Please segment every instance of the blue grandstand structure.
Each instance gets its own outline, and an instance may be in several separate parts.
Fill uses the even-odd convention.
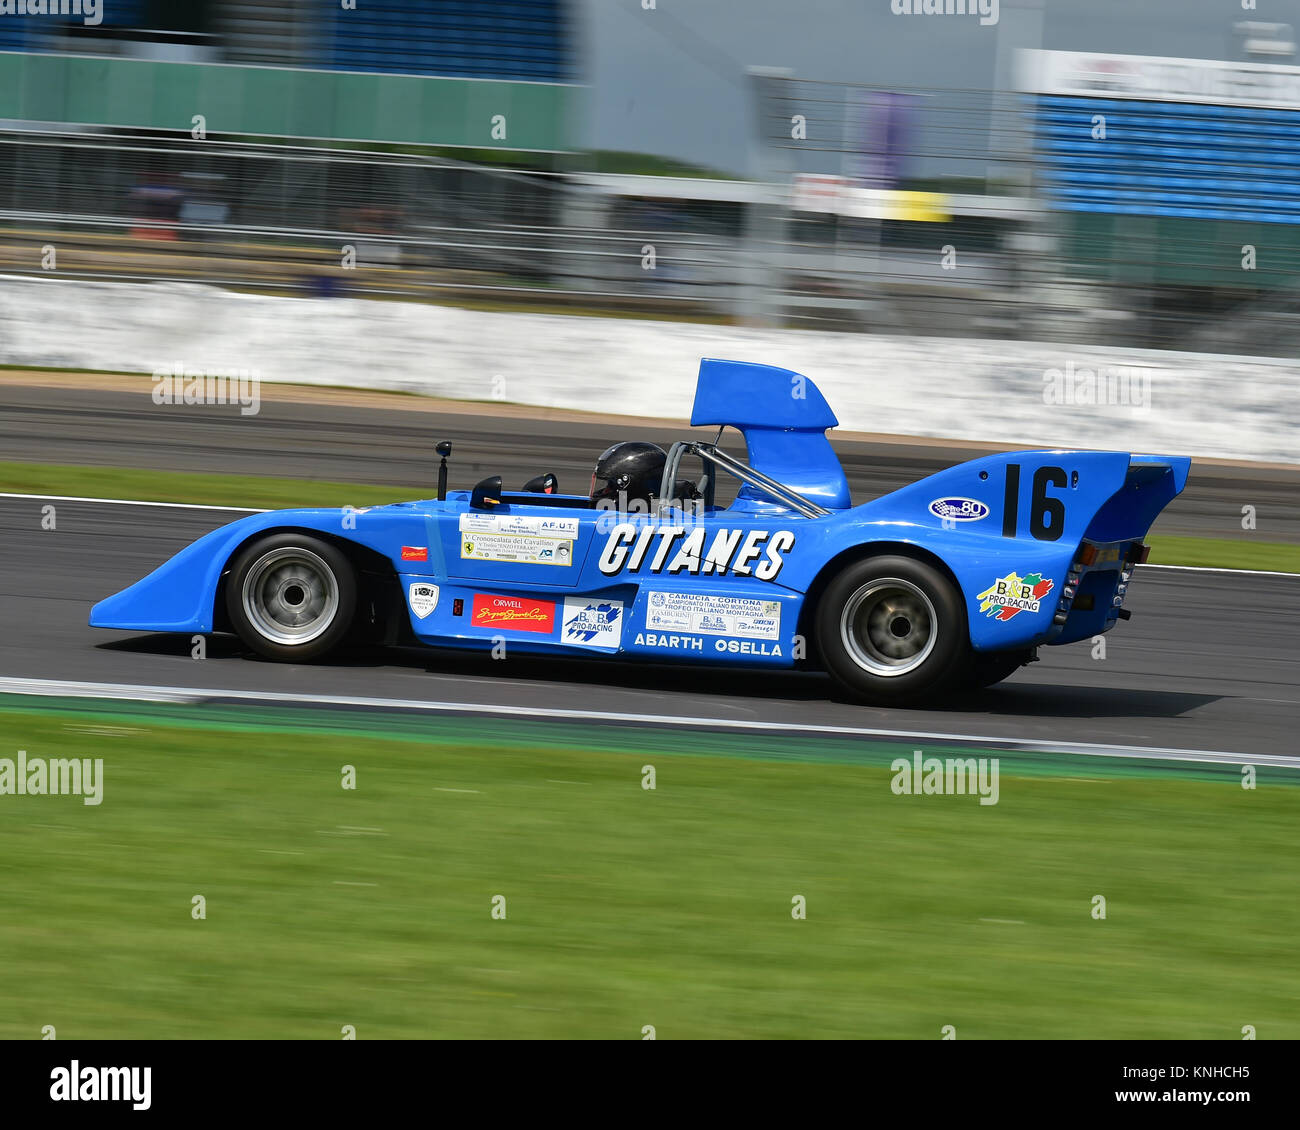
[[[213,46],[223,61],[359,72],[560,83],[573,81],[576,65],[569,0],[362,0],[348,9],[340,3],[290,3],[269,5],[248,0],[214,0],[192,5],[166,0],[101,0],[99,24],[89,27],[79,15],[14,16],[0,20],[0,51],[39,52],[86,50],[130,55],[133,42],[204,41]]]
[[[389,0],[362,0],[352,11],[335,4],[330,10],[316,66],[342,70],[556,82],[572,81],[575,65],[565,0]]]
[[[67,45],[61,42],[67,30],[85,27],[82,17],[77,15],[20,15],[13,13],[0,20],[0,51],[18,51],[33,52],[61,49]],[[97,33],[106,36],[117,30],[147,26],[148,0],[101,0]]]
[[[1038,147],[1040,186],[1054,207],[1066,211],[1276,224],[1300,224],[1300,110],[1043,95],[1038,102]],[[1104,118],[1105,138],[1093,137],[1097,116]]]

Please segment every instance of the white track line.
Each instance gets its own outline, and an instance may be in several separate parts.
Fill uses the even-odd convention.
[[[8,493],[0,492],[0,498],[35,500],[65,501],[161,508],[169,508],[248,513],[263,513],[268,511],[263,509],[195,504],[74,496]]]
[[[104,504],[249,513],[266,513],[271,511],[264,509],[132,500],[126,499],[8,493],[0,492],[0,498],[83,502]],[[1210,567],[1195,567],[1171,565],[1141,565],[1142,569],[1155,569],[1257,576],[1300,577],[1300,573],[1280,571],[1234,569]]]
[[[1233,752],[1047,741],[979,735],[776,722],[745,719],[710,718],[541,707],[527,707],[527,716],[564,720],[648,724],[673,727],[814,734],[830,736],[924,740],[1088,756],[1242,765],[1247,763],[1300,770],[1300,756],[1274,755],[1246,755]],[[520,716],[521,707],[514,705],[323,695],[297,695],[288,693],[137,685],[0,677],[0,693],[50,697],[78,697],[192,704],[213,700],[235,700],[255,703],[380,708],[433,713]]]
[[[1294,578],[1300,577],[1300,573],[1277,571],[1237,569],[1222,567],[1200,567],[1154,564],[1144,564],[1138,567],[1145,569],[1172,570],[1182,571],[1216,573],[1224,573],[1240,575],[1290,577]]]

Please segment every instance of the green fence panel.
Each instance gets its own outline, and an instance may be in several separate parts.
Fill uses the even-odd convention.
[[[190,131],[200,114],[207,133],[557,152],[569,150],[574,85],[327,71],[46,54],[0,52],[0,118],[55,124]],[[506,134],[493,137],[494,124]]]

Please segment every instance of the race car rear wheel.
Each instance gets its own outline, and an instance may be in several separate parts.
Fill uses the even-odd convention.
[[[266,537],[245,548],[233,562],[226,589],[226,605],[232,626],[246,645],[265,657],[285,661],[303,661],[318,658],[333,649],[348,632],[356,608],[357,588],[353,569],[342,552],[327,542],[304,535],[285,533]]]
[[[865,559],[848,566],[831,581],[817,604],[816,629],[821,655],[830,674],[856,698],[881,704],[905,704],[946,689],[960,675],[968,641],[963,604],[951,582],[933,566],[909,557],[894,556]]]

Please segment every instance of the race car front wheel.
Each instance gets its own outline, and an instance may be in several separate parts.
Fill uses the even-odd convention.
[[[268,536],[246,547],[233,561],[226,589],[226,607],[233,628],[246,645],[265,657],[285,661],[304,661],[318,658],[333,649],[348,632],[355,611],[357,594],[355,577],[348,559],[332,544],[304,535],[285,533]]]
[[[910,557],[891,556],[866,559],[849,565],[832,580],[821,597],[816,614],[817,641],[828,672],[856,698],[883,705],[913,703],[947,690],[962,673],[968,640],[963,603],[950,581],[934,567]]]

